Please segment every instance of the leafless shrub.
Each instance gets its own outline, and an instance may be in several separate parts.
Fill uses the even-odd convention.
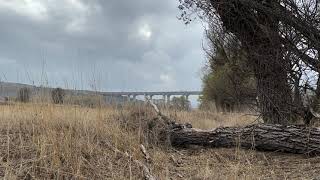
[[[55,88],[55,89],[51,91],[51,93],[52,101],[56,104],[63,104],[64,100],[65,93],[63,89],[59,88]]]
[[[120,122],[121,127],[127,131],[131,131],[134,132],[139,133],[141,143],[149,145],[164,145],[168,143],[168,140],[166,136],[166,131],[168,127],[166,123],[161,119],[159,119],[159,118],[152,108],[147,106],[131,106],[127,113],[122,113],[122,115],[119,120]]]
[[[22,88],[18,91],[17,100],[20,102],[26,103],[30,101],[30,96],[31,92],[29,88],[25,87],[23,88]]]

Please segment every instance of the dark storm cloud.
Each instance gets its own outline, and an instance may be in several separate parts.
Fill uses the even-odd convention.
[[[158,1],[142,0],[135,1],[103,0],[82,1],[78,0],[66,0],[48,1],[36,0],[25,2],[17,0],[8,1],[0,0],[0,21],[1,25],[0,32],[0,70],[4,80],[25,82],[46,83],[53,86],[68,86],[76,88],[90,88],[90,84],[96,84],[102,90],[171,90],[183,89],[188,90],[200,89],[200,77],[197,75],[203,62],[201,47],[202,28],[200,24],[196,23],[186,26],[175,18],[178,14],[177,3],[171,0]]]

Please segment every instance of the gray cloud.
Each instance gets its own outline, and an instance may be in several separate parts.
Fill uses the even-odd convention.
[[[0,0],[0,62],[1,80],[40,84],[47,83],[52,86],[60,86],[79,89],[83,88],[87,89],[94,85],[103,90],[183,90],[198,90],[201,86],[199,72],[203,62],[203,54],[201,48],[202,26],[195,22],[187,27],[175,17],[179,14],[176,2],[169,0],[158,1],[142,0],[135,1],[103,0],[82,1],[78,0],[64,0],[50,1],[34,0],[26,2],[18,0],[7,1]]]

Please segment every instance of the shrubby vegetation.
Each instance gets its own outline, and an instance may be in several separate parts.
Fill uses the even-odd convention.
[[[56,104],[63,104],[64,100],[65,94],[64,90],[60,88],[55,88],[55,89],[51,91],[51,95],[53,103]]]
[[[214,103],[218,111],[231,111],[250,104],[254,102],[256,95],[255,91],[256,83],[252,70],[248,64],[249,63],[245,53],[242,49],[239,42],[232,38],[227,39],[226,37],[222,38],[218,37],[211,33],[208,33],[209,47],[206,51],[208,56],[207,57],[208,61],[205,67],[205,72],[203,78],[203,94],[200,98],[202,108],[207,108]]]
[[[184,96],[180,96],[182,97],[173,97],[171,101],[170,102],[171,107],[173,107],[175,109],[179,110],[183,110],[187,111],[191,109],[191,105],[189,100]]]
[[[17,101],[25,103],[30,102],[30,98],[31,92],[29,88],[25,87],[23,88],[22,88],[18,91],[17,100]]]
[[[242,48],[245,52],[248,59],[248,66],[252,68],[253,73],[256,80],[256,93],[259,101],[258,108],[264,122],[275,124],[292,124],[297,120],[297,116],[301,117],[306,120],[306,116],[311,113],[310,106],[320,98],[320,77],[319,79],[320,67],[319,55],[320,49],[320,4],[318,0],[306,1],[291,0],[289,1],[248,1],[238,0],[232,1],[210,0],[180,0],[179,8],[181,12],[180,18],[187,24],[194,19],[193,15],[197,15],[211,26],[209,30],[221,37],[226,35],[240,42]],[[304,96],[308,96],[307,91],[312,91],[315,95],[306,106],[299,100]]]

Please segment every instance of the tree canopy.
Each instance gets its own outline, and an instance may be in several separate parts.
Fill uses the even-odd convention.
[[[194,13],[211,26],[213,31],[218,34],[225,33],[235,38],[240,42],[248,60],[248,65],[252,68],[254,76],[256,80],[256,91],[259,101],[258,106],[264,121],[270,123],[288,124],[293,122],[296,114],[303,117],[306,112],[302,103],[299,99],[304,95],[307,89],[316,93],[315,99],[320,98],[320,83],[318,80],[320,69],[319,51],[320,49],[320,0],[310,0],[306,1],[294,0],[186,0],[180,0],[181,19],[188,24],[193,18]]]

